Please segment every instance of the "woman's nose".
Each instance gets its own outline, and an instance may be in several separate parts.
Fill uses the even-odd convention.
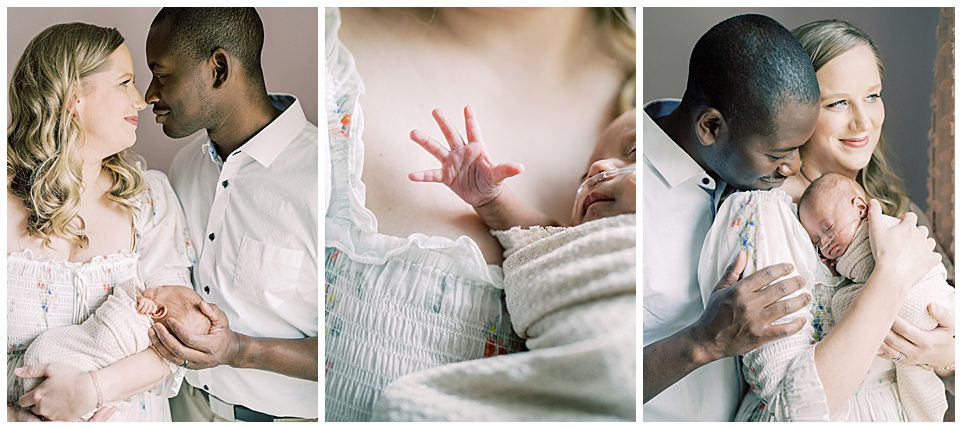
[[[857,104],[853,104],[851,109],[852,119],[850,124],[853,131],[864,131],[869,129],[871,122],[866,108]]]
[[[146,101],[136,88],[133,89],[134,94],[132,106],[138,111],[143,110],[147,105]]]

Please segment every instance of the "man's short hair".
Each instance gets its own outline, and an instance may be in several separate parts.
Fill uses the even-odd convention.
[[[817,79],[809,56],[792,33],[776,21],[766,16],[752,14],[732,17],[714,26],[698,40],[691,54],[687,87],[682,104],[690,108],[706,106],[718,109],[724,117],[735,135],[773,135],[777,132],[775,118],[781,108],[792,101],[807,104],[817,104],[820,96]]]
[[[264,30],[262,22],[255,8],[190,8],[168,7],[162,9],[153,20],[151,27],[164,23],[169,24],[169,40],[168,45],[171,52],[197,60],[208,59],[216,48],[223,48],[239,60],[253,84],[263,87],[263,73],[261,67],[261,53],[264,41]]]

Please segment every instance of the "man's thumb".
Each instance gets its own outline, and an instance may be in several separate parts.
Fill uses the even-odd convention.
[[[747,254],[743,251],[739,251],[739,252],[735,259],[728,267],[715,289],[715,291],[722,290],[736,283],[740,279],[741,275],[744,270],[747,263]]]

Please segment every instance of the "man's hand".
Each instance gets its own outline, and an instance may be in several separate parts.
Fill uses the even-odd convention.
[[[748,260],[744,252],[740,252],[712,293],[706,309],[697,323],[691,327],[696,349],[695,360],[705,363],[725,357],[743,354],[769,342],[798,332],[807,322],[803,317],[784,324],[772,325],[772,322],[806,307],[811,301],[811,294],[804,294],[788,299],[780,300],[805,287],[803,277],[797,276],[776,282],[775,280],[790,274],[793,269],[792,264],[779,264],[764,268],[743,279],[739,280]]]
[[[214,305],[202,301],[199,307],[202,313],[206,315],[211,323],[209,332],[203,335],[193,334],[194,330],[175,319],[166,320],[173,332],[169,332],[163,324],[156,322],[148,332],[151,342],[164,359],[178,365],[183,365],[186,360],[188,369],[206,369],[222,365],[239,366],[237,360],[245,337],[230,330],[228,318],[225,313]]]
[[[474,207],[480,207],[498,197],[502,192],[502,181],[523,172],[523,165],[511,162],[494,165],[490,159],[483,145],[480,127],[472,110],[466,105],[464,112],[468,141],[463,141],[455,128],[438,108],[431,113],[448,142],[447,148],[417,129],[411,131],[410,138],[441,162],[441,168],[408,173],[409,180],[417,182],[438,182],[446,185],[467,203]]]

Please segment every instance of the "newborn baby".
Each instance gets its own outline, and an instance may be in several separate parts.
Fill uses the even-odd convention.
[[[838,273],[855,283],[838,290],[832,298],[832,313],[836,320],[842,319],[874,268],[875,263],[869,241],[867,216],[868,200],[864,191],[859,184],[849,177],[834,173],[827,174],[812,182],[801,197],[798,210],[801,223],[824,258],[834,262]],[[916,365],[905,365],[895,361],[899,398],[910,421],[941,421],[947,407],[942,380],[932,370]],[[954,289],[946,283],[946,271],[940,263],[909,291],[898,314],[913,325],[924,330],[931,330],[939,324],[926,310],[929,303],[934,303],[954,309]],[[888,216],[883,216],[889,227],[898,223],[898,219]]]
[[[50,329],[39,335],[28,347],[24,356],[24,366],[56,362],[68,364],[82,371],[92,371],[104,368],[123,358],[145,350],[150,344],[147,333],[154,322],[167,324],[167,320],[176,319],[185,326],[198,326],[197,333],[207,334],[211,321],[198,309],[202,298],[189,287],[174,285],[145,289],[142,282],[132,280],[115,287],[112,293],[102,305],[81,324]],[[38,379],[24,379],[24,391],[32,390],[42,380]],[[123,406],[111,417],[111,421],[126,421]],[[166,361],[171,374],[178,369],[177,364]]]
[[[433,114],[447,140],[446,147],[415,129],[410,137],[443,164],[439,169],[410,173],[412,181],[443,183],[477,211],[506,250],[503,264],[505,300],[514,330],[527,341],[528,352],[448,365],[402,377],[387,387],[375,407],[373,420],[445,420],[468,421],[493,420],[635,420],[635,111],[622,114],[602,132],[577,191],[569,227],[554,227],[560,223],[529,207],[502,184],[504,180],[524,171],[519,163],[492,164],[485,151],[475,113],[465,107],[467,142],[437,109]],[[472,293],[468,289],[448,293]]]

